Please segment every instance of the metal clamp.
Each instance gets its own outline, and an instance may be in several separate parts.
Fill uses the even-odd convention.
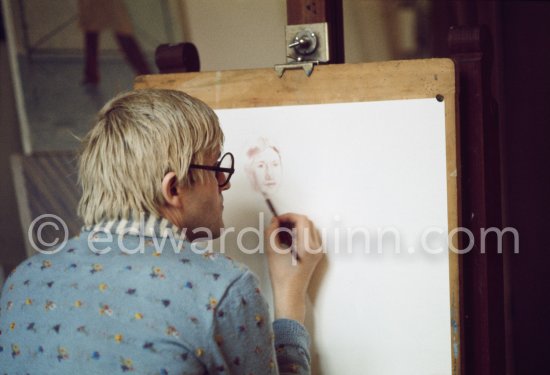
[[[283,76],[285,70],[290,69],[303,69],[307,76],[311,76],[315,65],[329,61],[328,32],[328,27],[327,23],[316,23],[312,24],[290,25],[286,26],[286,34],[287,64],[275,64],[274,68],[280,78]]]
[[[305,73],[308,77],[313,73],[314,66],[319,64],[319,61],[307,61],[303,62],[296,62],[285,64],[278,64],[273,67],[277,73],[279,78],[281,78],[286,70],[303,69]]]
[[[290,25],[286,26],[286,37],[287,59],[287,63],[295,61],[301,62],[306,61],[329,62],[328,31],[328,27],[327,23],[314,23],[312,24]]]
[[[317,37],[315,33],[309,29],[305,29],[297,33],[292,42],[288,46],[288,48],[293,48],[297,56],[301,57],[306,56],[312,54],[316,50],[318,45],[317,41]]]

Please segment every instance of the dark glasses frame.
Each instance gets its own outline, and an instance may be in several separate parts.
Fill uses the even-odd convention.
[[[191,164],[188,169],[198,169],[212,171],[216,173],[216,177],[218,181],[218,186],[223,187],[227,185],[235,171],[234,166],[234,157],[232,153],[228,152],[221,156],[219,160],[215,166],[202,165],[198,164]],[[220,166],[226,157],[229,157],[231,161],[231,167],[229,168],[222,167]],[[219,183],[220,179],[220,175],[225,179],[223,183]]]

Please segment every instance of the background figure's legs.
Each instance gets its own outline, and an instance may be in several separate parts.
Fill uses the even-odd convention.
[[[83,84],[97,84],[100,78],[99,74],[98,61],[99,36],[99,32],[91,32],[87,31],[84,35],[85,39],[85,63]]]
[[[135,39],[132,35],[127,35],[116,33],[116,38],[121,49],[125,56],[127,61],[132,67],[137,74],[150,74],[151,70],[141,51],[140,47]]]

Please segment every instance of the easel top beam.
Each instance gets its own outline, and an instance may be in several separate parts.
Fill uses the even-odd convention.
[[[280,79],[273,69],[238,70],[194,73],[186,73],[140,76],[135,80],[135,89],[154,88],[174,89],[186,92],[204,101],[216,109],[258,107],[278,105],[294,105],[410,99],[435,97],[441,95],[454,98],[455,90],[454,63],[449,59],[426,59],[418,60],[395,61],[355,64],[324,65],[316,67],[312,75],[308,77],[301,71],[289,71]]]

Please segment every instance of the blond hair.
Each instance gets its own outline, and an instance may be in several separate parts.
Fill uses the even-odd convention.
[[[132,91],[121,94],[112,99],[99,111],[96,123],[83,140],[79,164],[79,182],[82,188],[82,196],[78,208],[78,215],[83,219],[86,226],[90,226],[105,220],[116,220],[146,212],[160,216],[159,209],[164,203],[161,187],[161,182],[165,174],[171,171],[176,172],[180,186],[187,186],[197,181],[202,181],[205,171],[189,170],[189,165],[195,163],[204,163],[204,158],[220,149],[223,143],[223,136],[216,114],[205,103],[182,92],[171,90],[146,89]]]

